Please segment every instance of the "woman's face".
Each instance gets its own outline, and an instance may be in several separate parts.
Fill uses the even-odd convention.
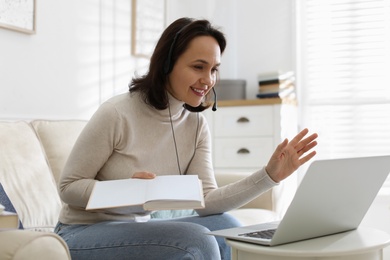
[[[220,64],[221,54],[220,48],[217,41],[212,36],[200,36],[193,39],[189,44],[187,49],[177,60],[169,77],[167,89],[171,95],[180,100],[193,107],[199,106],[207,93],[214,87],[216,81],[218,69]]]

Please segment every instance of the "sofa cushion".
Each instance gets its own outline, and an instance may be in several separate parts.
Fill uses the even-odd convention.
[[[0,138],[1,142],[0,149],[0,182],[12,203],[25,229],[42,230],[52,230],[57,223],[61,205],[55,182],[40,143],[35,133],[29,124],[25,122],[0,122]]]
[[[43,146],[56,183],[58,184],[59,179],[63,168],[74,144],[80,133],[86,124],[86,121],[76,120],[63,120],[59,121],[41,120],[36,120],[30,123],[35,130]]]

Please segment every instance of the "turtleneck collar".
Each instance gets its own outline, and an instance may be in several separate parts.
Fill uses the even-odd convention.
[[[171,117],[173,121],[181,117],[185,111],[186,110],[183,106],[184,102],[179,100],[174,97],[168,92],[169,108],[167,106],[167,108],[163,110],[159,110],[150,105],[143,104],[148,107],[146,111],[148,111],[147,113],[151,116],[157,116],[161,121],[168,122],[170,121],[170,117]],[[145,102],[140,97],[139,101],[143,103]]]
[[[178,118],[182,113],[185,109],[183,106],[184,104],[184,102],[177,99],[168,92],[167,91],[169,102],[169,108],[166,109],[162,111],[167,111],[169,117],[169,109],[170,109],[171,116],[173,120]]]

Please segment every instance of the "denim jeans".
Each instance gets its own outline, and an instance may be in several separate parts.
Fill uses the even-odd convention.
[[[230,248],[225,242],[223,238],[206,235],[206,231],[235,227],[241,225],[238,221],[227,213],[215,215],[203,217],[195,216],[171,219],[153,219],[147,222],[128,222],[110,221],[93,224],[83,225],[67,225],[59,223],[54,231],[63,238],[68,245],[73,260],[82,259],[102,259],[106,260],[111,259],[134,259],[151,260],[155,259],[164,260],[186,259],[197,260],[216,260],[221,259],[226,260],[230,260]]]

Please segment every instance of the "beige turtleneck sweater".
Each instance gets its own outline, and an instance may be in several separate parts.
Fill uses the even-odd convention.
[[[183,108],[183,102],[177,100],[170,96],[170,109],[158,110],[146,104],[140,97],[139,93],[125,93],[112,98],[104,103],[100,107],[92,117],[78,138],[65,166],[59,183],[60,195],[64,203],[60,216],[59,221],[65,224],[74,224],[93,223],[109,220],[136,220],[150,214],[138,207],[130,208],[129,213],[125,215],[119,214],[113,210],[87,211],[85,209],[95,181],[130,178],[135,172],[146,171],[161,175],[179,174],[173,135],[170,120],[171,115],[177,147],[180,166],[182,174],[197,175],[202,181],[206,208],[197,211],[200,216],[225,212],[241,206],[277,184],[268,175],[263,168],[245,179],[227,186],[218,188],[214,176],[211,158],[211,143],[209,129],[203,114],[190,112]]]

